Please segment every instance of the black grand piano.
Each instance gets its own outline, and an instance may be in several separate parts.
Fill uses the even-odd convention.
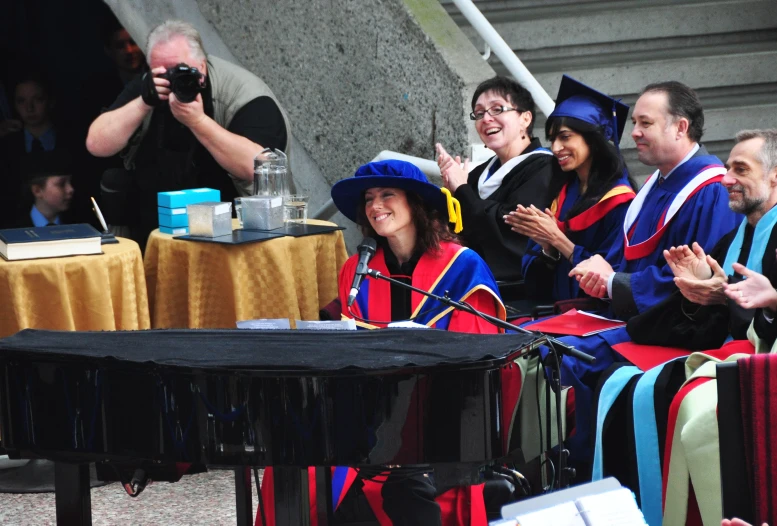
[[[182,465],[235,467],[238,524],[252,524],[251,482],[245,467],[274,466],[277,524],[308,524],[307,466],[430,465],[461,480],[475,482],[479,467],[508,455],[502,411],[503,397],[500,370],[542,343],[531,335],[472,335],[433,330],[391,329],[359,332],[297,331],[179,330],[87,333],[27,330],[0,341],[0,435],[11,458],[48,459],[56,462],[55,479],[58,524],[91,524],[88,462],[96,462],[103,477],[124,482],[127,488],[144,485],[146,479],[165,480]],[[331,519],[331,497],[319,490],[318,523]],[[327,488],[326,469],[316,479]]]

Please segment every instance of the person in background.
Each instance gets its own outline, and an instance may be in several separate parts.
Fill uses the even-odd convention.
[[[532,205],[528,207],[520,205],[505,217],[505,221],[515,231],[530,238],[522,263],[522,270],[529,296],[533,299],[552,302],[576,298],[580,295],[578,282],[568,274],[577,264],[596,254],[604,256],[622,241],[622,225],[629,204],[636,194],[626,166],[617,149],[628,114],[627,106],[565,75],[562,80],[554,109],[545,124],[546,135],[559,168],[568,175],[566,181],[549,209],[542,210]]]
[[[20,124],[8,129],[6,134],[0,141],[0,197],[0,227],[6,227],[18,219],[20,199],[26,194],[25,181],[21,173],[21,166],[25,157],[29,154],[53,150],[64,142],[58,135],[54,124],[53,111],[55,103],[48,84],[40,73],[27,71],[18,76],[13,89],[12,103],[15,119],[10,120]]]
[[[289,155],[290,129],[288,119],[268,87],[249,71],[206,53],[200,35],[192,25],[182,21],[170,20],[152,29],[148,37],[147,51],[150,71],[129,83],[108,111],[101,114],[90,126],[86,146],[91,154],[100,157],[110,157],[120,152],[127,171],[128,195],[123,201],[130,204],[132,236],[143,248],[149,232],[158,226],[157,192],[203,187],[221,190],[221,201],[230,201],[238,195],[247,195],[253,187],[254,158],[266,147],[280,149]],[[181,64],[194,94],[194,100],[184,102],[173,92],[167,71],[180,71]],[[108,216],[108,223],[117,224]]]
[[[550,151],[541,147],[540,141],[532,136],[534,123],[535,105],[531,94],[523,87],[509,78],[497,76],[482,83],[476,88],[471,101],[472,111],[470,118],[474,121],[477,132],[484,145],[495,153],[494,157],[469,171],[469,160],[462,165],[460,156],[452,157],[440,143],[436,144],[437,158],[444,185],[461,204],[465,228],[461,235],[466,244],[485,260],[498,280],[508,281],[521,279],[521,261],[526,249],[527,236],[512,230],[503,218],[519,205],[527,207],[534,205],[543,211],[549,205],[566,177],[560,172],[554,172],[554,161]],[[558,186],[555,191],[550,188],[554,178]]]
[[[25,227],[38,227],[58,225],[69,223],[68,211],[70,210],[74,193],[74,189],[71,183],[72,166],[71,157],[68,151],[63,149],[32,153],[24,157],[21,165],[21,169],[27,191],[27,195],[23,201],[26,205],[13,226],[20,228]]]

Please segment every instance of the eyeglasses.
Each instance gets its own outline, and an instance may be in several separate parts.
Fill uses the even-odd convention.
[[[495,106],[486,110],[482,110],[475,112],[471,112],[469,115],[471,120],[477,121],[483,119],[486,113],[492,116],[497,116],[505,112],[510,111],[516,111],[520,113],[524,111],[517,108],[508,107],[503,105],[504,106]]]

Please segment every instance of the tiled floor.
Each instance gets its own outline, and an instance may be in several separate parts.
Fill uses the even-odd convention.
[[[91,494],[93,524],[111,526],[123,524],[143,526],[158,525],[172,526],[187,525],[227,525],[232,526],[236,525],[234,482],[234,471],[211,471],[204,473],[185,477],[177,483],[155,483],[147,487],[143,493],[136,498],[129,497],[118,483],[92,489]],[[27,526],[37,526],[56,525],[54,493],[39,494],[0,494],[0,525]],[[254,506],[258,503],[254,488]]]

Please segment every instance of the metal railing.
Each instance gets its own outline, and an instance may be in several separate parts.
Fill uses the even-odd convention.
[[[547,116],[553,111],[555,104],[548,94],[518,58],[509,46],[474,4],[471,0],[451,0],[461,12],[486,43],[487,47],[483,57],[487,61],[492,50],[515,79],[530,92],[538,109]],[[439,168],[435,161],[407,155],[396,152],[383,150],[371,162],[389,159],[402,160],[415,164],[427,177],[440,176]],[[332,217],[337,210],[331,198],[313,214],[313,218],[326,220]]]
[[[488,46],[504,65],[513,77],[530,92],[538,109],[546,116],[553,112],[555,105],[552,99],[520,60],[509,46],[474,4],[471,0],[451,0],[457,7]]]

